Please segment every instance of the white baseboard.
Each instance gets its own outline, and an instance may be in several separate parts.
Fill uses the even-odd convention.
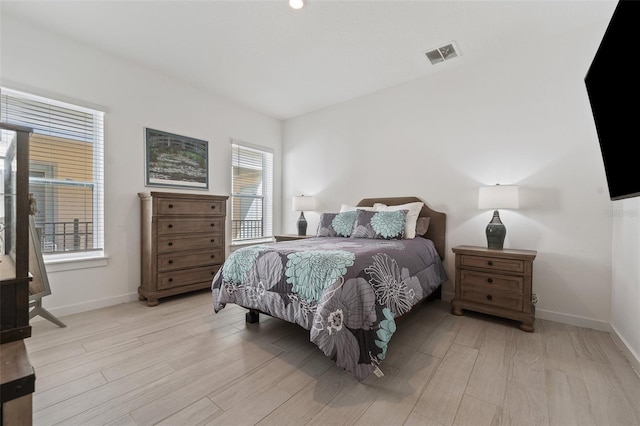
[[[114,305],[138,300],[138,292],[123,295],[85,302],[73,305],[71,305],[50,309],[45,307],[50,313],[57,317],[61,317],[77,313],[89,311]],[[43,320],[44,318],[37,316],[32,319],[34,321],[39,320]]]
[[[595,329],[608,332],[610,330],[610,326],[608,322],[584,317],[544,310],[537,308],[535,314],[536,318],[553,321],[575,326]]]
[[[610,334],[616,345],[618,347],[629,362],[636,373],[640,378],[640,356],[628,345],[626,341],[618,332],[613,325],[610,325]]]

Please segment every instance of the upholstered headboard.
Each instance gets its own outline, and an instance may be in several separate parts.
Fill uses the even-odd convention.
[[[357,205],[357,207],[370,207],[377,203],[383,203],[387,205],[398,205],[415,202],[423,202],[424,204],[419,216],[430,217],[429,227],[425,237],[432,240],[438,253],[443,260],[445,258],[445,249],[446,214],[430,209],[421,199],[414,197],[388,197],[386,198],[372,198],[362,199]]]

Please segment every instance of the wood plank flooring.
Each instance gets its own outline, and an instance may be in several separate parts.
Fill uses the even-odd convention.
[[[204,425],[482,425],[640,426],[640,380],[607,333],[537,319],[535,333],[521,332],[512,321],[467,312],[461,317],[450,315],[447,301],[425,302],[400,321],[382,366],[385,375],[358,382],[323,355],[308,339],[308,332],[297,326],[262,315],[258,324],[245,324],[245,310],[231,304],[215,315],[209,290],[163,299],[158,306],[149,308],[143,302],[132,302],[61,318],[68,327],[60,328],[46,320],[33,321],[32,337],[24,340],[36,373],[36,391],[33,396],[33,425],[152,425],[175,426]]]

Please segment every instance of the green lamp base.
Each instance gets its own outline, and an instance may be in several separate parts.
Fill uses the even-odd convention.
[[[500,219],[499,215],[498,210],[495,210],[492,219],[486,228],[486,234],[488,246],[489,249],[503,249],[504,240],[506,235],[506,228]]]

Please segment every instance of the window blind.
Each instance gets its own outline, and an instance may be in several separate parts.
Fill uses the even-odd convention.
[[[232,241],[239,241],[270,237],[272,233],[273,187],[273,154],[268,151],[233,143],[232,144]]]
[[[43,254],[53,254],[101,251],[104,247],[104,172],[103,168],[104,116],[103,112],[8,89],[0,88],[0,121],[32,128],[33,133],[30,139],[29,192],[33,194],[36,201],[35,223],[40,235]]]

